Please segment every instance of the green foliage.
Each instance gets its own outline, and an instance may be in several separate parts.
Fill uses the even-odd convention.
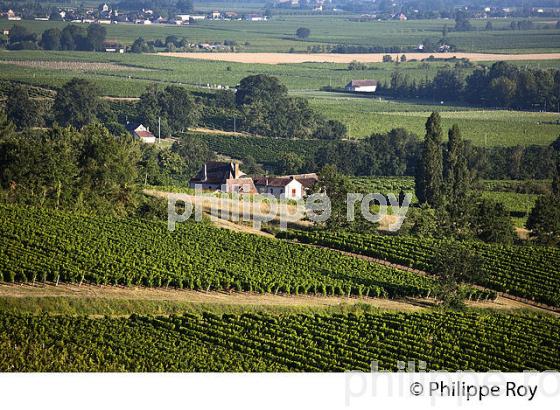
[[[60,29],[56,28],[52,28],[44,31],[41,37],[41,45],[43,49],[48,50],[59,50],[61,47],[61,43],[62,33]]]
[[[147,127],[157,133],[161,129],[162,136],[169,135],[173,135],[184,131],[190,127],[196,124],[199,116],[199,109],[191,95],[186,89],[178,86],[168,86],[161,91],[155,83],[149,87],[145,93],[141,95],[138,105],[138,120]]]
[[[310,36],[311,32],[309,28],[305,27],[299,27],[296,31],[296,37],[300,39],[306,39]]]
[[[489,199],[482,199],[476,206],[473,212],[473,227],[475,235],[480,239],[486,242],[501,243],[511,244],[516,236],[514,231],[510,213],[502,203]]]
[[[178,141],[173,144],[171,151],[179,156],[184,163],[184,168],[181,173],[184,179],[186,180],[193,176],[201,167],[207,161],[214,159],[214,155],[207,144],[203,141],[195,138],[189,135],[185,135]]]
[[[6,194],[5,201],[68,209],[98,210],[121,215],[128,213],[136,207],[138,193],[135,183],[138,177],[137,166],[140,154],[138,145],[128,136],[113,137],[106,129],[99,125],[89,125],[78,132],[71,128],[54,128],[45,133],[33,134],[22,133],[14,134],[5,129],[0,136],[0,156],[2,160],[0,183]]]
[[[155,52],[154,47],[146,42],[143,37],[138,37],[133,43],[130,50],[133,53],[148,53]]]
[[[8,96],[6,103],[6,112],[8,119],[14,123],[18,130],[43,125],[42,111],[38,101],[30,98],[28,87],[20,85],[15,85],[12,89]]]
[[[462,241],[457,243],[471,250],[484,260],[481,271],[482,279],[477,283],[491,289],[531,299],[555,306],[560,306],[560,279],[557,274],[560,263],[560,250],[550,247],[489,244],[478,241]],[[429,272],[434,272],[432,262],[437,249],[450,241],[425,237],[399,236],[389,236],[374,234],[364,234],[337,232],[314,232],[290,231],[280,236],[296,239],[301,242],[311,243],[382,259]]]
[[[443,174],[446,191],[445,193],[449,211],[452,218],[462,218],[466,212],[468,195],[470,188],[470,177],[464,145],[459,127],[456,124],[449,131],[447,149],[445,157],[444,168]]]
[[[494,314],[471,312],[431,312],[409,313],[381,312],[294,314],[247,313],[239,314],[202,313],[166,317],[150,317],[134,315],[128,318],[97,318],[4,314],[0,319],[0,370],[26,372],[108,372],[224,372],[251,372],[296,371],[317,372],[370,371],[372,361],[377,361],[380,370],[395,371],[403,361],[424,361],[428,371],[459,371],[468,369],[483,372],[487,370],[517,372],[530,369],[541,371],[557,368],[560,358],[557,347],[560,342],[560,324],[556,317],[549,315],[532,315]],[[457,345],[470,347],[457,350]],[[44,355],[46,347],[52,354]]]
[[[319,174],[319,179],[315,188],[328,196],[331,206],[331,212],[330,216],[326,222],[326,227],[330,229],[339,229],[348,225],[346,204],[347,196],[351,191],[351,186],[350,181],[347,176],[339,173],[335,165],[325,165],[321,170]]]
[[[442,139],[441,118],[437,112],[433,112],[426,122],[426,135],[422,150],[422,155],[416,170],[416,180],[416,195],[420,203],[427,203],[435,208],[440,208],[443,204],[444,199],[443,184],[443,168]]]
[[[328,250],[293,244],[248,234],[242,234],[216,228],[204,223],[188,222],[177,224],[175,232],[168,231],[166,222],[83,214],[38,208],[2,205],[0,209],[0,235],[5,246],[0,249],[0,273],[6,278],[10,272],[15,272],[14,281],[25,282],[39,270],[45,273],[44,280],[77,283],[81,281],[97,284],[164,286],[202,290],[230,291],[235,290],[291,294],[297,291],[312,294],[324,285],[329,295],[400,296],[424,296],[437,291],[437,282],[432,279],[375,264]]]
[[[99,112],[100,107],[99,90],[93,84],[86,80],[75,78],[67,83],[58,91],[54,102],[53,109],[55,118],[58,123],[63,126],[71,125],[76,128],[79,129],[95,120]]]
[[[539,242],[551,245],[556,245],[560,244],[560,196],[556,194],[550,194],[539,197],[527,220],[527,228],[531,230],[531,236],[535,238]]]

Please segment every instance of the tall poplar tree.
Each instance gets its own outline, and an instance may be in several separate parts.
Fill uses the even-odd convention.
[[[443,181],[443,164],[441,116],[436,112],[431,114],[426,123],[426,134],[422,149],[422,155],[416,171],[415,184],[416,195],[420,203],[427,203],[434,208],[438,208],[442,206],[444,202]]]
[[[459,218],[467,213],[466,202],[469,191],[470,184],[467,158],[464,151],[464,143],[458,125],[454,124],[448,133],[448,138],[447,151],[444,166],[444,175],[445,193],[448,205],[448,209],[449,213],[452,218]]]

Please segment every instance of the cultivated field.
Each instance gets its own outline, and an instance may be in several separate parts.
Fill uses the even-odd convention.
[[[218,53],[198,52],[194,53],[168,52],[162,52],[157,54],[173,57],[205,60],[234,62],[252,64],[288,64],[312,62],[315,63],[342,63],[347,64],[353,61],[357,61],[365,63],[379,63],[383,62],[383,56],[390,53],[346,54],[321,53],[311,54],[275,53]],[[447,53],[413,53],[406,52],[402,53],[392,53],[393,58],[397,58],[404,54],[408,60],[421,60],[431,56],[444,59],[455,57],[458,59],[468,59],[474,62],[489,61],[508,61],[553,60],[560,59],[560,53],[554,53],[540,54],[536,53],[530,54],[502,54],[480,53],[463,53],[459,52]]]
[[[428,37],[436,41],[441,38],[444,25],[452,28],[454,21],[445,19],[396,21],[372,21],[362,22],[349,20],[358,15],[318,16],[275,16],[272,20],[265,22],[231,21],[201,21],[191,25],[181,27],[159,24],[150,25],[118,24],[107,26],[108,40],[130,45],[138,36],[148,40],[163,39],[170,35],[185,37],[191,42],[234,42],[236,51],[261,52],[271,52],[306,51],[310,47],[318,48],[341,45],[406,49],[414,49]],[[533,18],[535,29],[527,30],[509,30],[510,23],[518,19],[492,19],[494,30],[484,31],[487,20],[472,19],[473,32],[449,32],[447,38],[449,42],[456,45],[459,51],[467,52],[518,53],[560,52],[560,30],[556,29],[554,20]],[[37,33],[53,27],[63,28],[68,23],[52,21],[34,21],[24,20],[17,23]],[[311,34],[306,40],[297,39],[295,35],[297,28],[302,26],[310,28]],[[0,23],[0,29],[13,27],[14,22],[2,19]]]

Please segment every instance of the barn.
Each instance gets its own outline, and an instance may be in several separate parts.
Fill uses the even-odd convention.
[[[364,93],[373,93],[377,90],[378,81],[374,80],[352,80],[345,86],[345,90],[349,92]]]

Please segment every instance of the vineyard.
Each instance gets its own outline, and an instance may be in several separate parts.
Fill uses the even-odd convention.
[[[520,371],[530,369],[542,371],[560,369],[560,319],[551,316],[513,315],[476,313],[428,312],[421,313],[299,314],[272,315],[263,313],[186,315],[166,317],[132,316],[128,318],[89,319],[77,317],[12,315],[4,314],[0,319],[0,372],[109,371],[157,372],[164,371],[252,371],[369,371],[374,360],[381,370],[397,371],[398,362],[425,362],[428,370]]]
[[[423,297],[437,294],[440,286],[434,279],[372,263],[325,249],[319,249],[272,239],[218,229],[205,223],[188,222],[178,224],[175,232],[168,232],[166,223],[129,219],[118,219],[42,209],[6,206],[0,206],[0,281],[38,284],[45,282],[90,283],[100,285],[141,285],[151,287],[172,287],[198,290],[245,291],[267,293],[386,297]],[[472,297],[489,299],[496,296],[491,293],[464,288]]]
[[[487,244],[473,241],[463,243],[483,259],[483,279],[478,283],[491,289],[523,297],[554,306],[560,306],[560,250],[549,247]],[[442,240],[427,238],[340,233],[320,231],[312,232],[291,231],[279,233],[280,238],[295,239],[301,242],[316,244],[327,247],[370,256],[433,273],[432,264],[433,258],[439,246],[443,244]]]
[[[430,109],[441,111],[442,125],[444,131],[456,123],[460,127],[464,138],[471,141],[474,145],[490,147],[494,146],[537,145],[547,145],[556,139],[560,131],[559,115],[554,113],[519,112],[500,110],[487,110],[481,111],[467,110],[463,107],[454,107],[452,111],[444,106],[434,106],[403,104],[403,111],[398,111],[399,103],[375,99],[342,97],[330,98],[324,96],[310,99],[311,106],[329,118],[338,120],[346,124],[351,138],[361,138],[369,136],[375,133],[383,133],[395,128],[404,128],[420,136],[424,134],[425,119],[429,114]],[[411,111],[414,106],[416,111]]]
[[[251,155],[257,162],[269,165],[273,165],[283,153],[296,153],[305,160],[312,160],[318,149],[327,144],[327,142],[318,140],[294,140],[244,136],[245,137],[214,134],[191,134],[194,138],[202,140],[206,142],[211,150],[237,159],[244,158]]]

